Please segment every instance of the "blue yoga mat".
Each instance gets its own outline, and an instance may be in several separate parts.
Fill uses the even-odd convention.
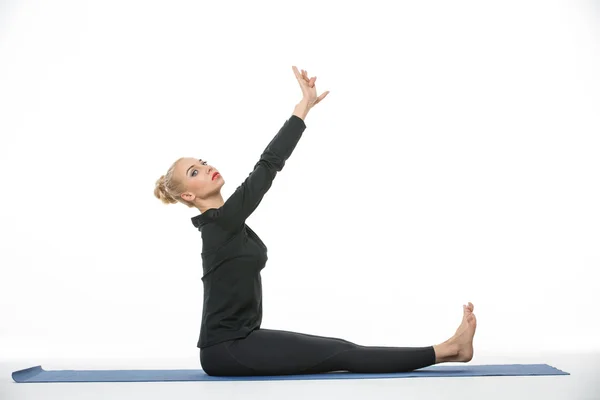
[[[12,377],[15,382],[22,383],[59,382],[139,382],[162,381],[253,381],[276,380],[312,380],[335,379],[367,379],[390,378],[425,377],[464,377],[487,376],[516,376],[567,375],[571,374],[545,364],[509,364],[505,365],[469,365],[447,366],[431,366],[410,372],[400,373],[359,373],[337,372],[314,374],[266,376],[232,377],[215,377],[207,375],[202,369],[146,370],[63,370],[47,371],[39,366],[13,372]]]

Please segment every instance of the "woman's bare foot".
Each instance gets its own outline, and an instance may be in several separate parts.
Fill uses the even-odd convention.
[[[472,314],[474,315],[473,313],[474,309],[474,305],[470,302],[466,305],[463,305],[463,318],[460,324],[455,333],[455,336],[459,334],[459,332],[463,332],[468,326],[467,317]]]
[[[433,347],[436,353],[436,363],[447,362],[469,362],[473,357],[473,339],[476,329],[476,318],[473,312],[474,308],[473,304],[469,302],[467,306],[463,305],[463,318],[453,337],[441,344]]]
[[[458,346],[458,353],[453,361],[460,362],[469,362],[473,357],[474,350],[473,349],[473,340],[476,329],[476,316],[467,308],[461,324],[455,335],[451,340]]]

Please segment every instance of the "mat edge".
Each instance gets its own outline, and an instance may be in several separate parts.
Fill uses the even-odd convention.
[[[13,380],[18,383],[24,383],[31,379],[37,375],[45,371],[40,364],[36,366],[16,371],[11,374]]]

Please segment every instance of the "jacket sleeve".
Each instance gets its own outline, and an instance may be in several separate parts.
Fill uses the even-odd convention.
[[[221,209],[219,221],[223,227],[229,230],[238,230],[258,206],[271,186],[278,172],[282,170],[286,161],[292,153],[306,128],[304,121],[296,115],[292,115],[286,122],[264,150],[253,170],[244,181],[225,202]]]

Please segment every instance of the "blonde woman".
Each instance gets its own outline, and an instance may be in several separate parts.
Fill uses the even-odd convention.
[[[380,347],[359,345],[340,338],[326,337],[294,332],[261,328],[262,314],[262,287],[260,274],[267,261],[267,247],[253,230],[246,224],[246,220],[259,205],[296,146],[306,128],[305,121],[308,112],[328,95],[328,90],[317,97],[314,77],[309,79],[306,70],[301,72],[294,66],[293,71],[302,91],[303,98],[295,107],[294,112],[267,146],[250,174],[225,202],[220,192],[225,181],[218,171],[204,160],[192,158],[179,158],[156,183],[155,196],[165,203],[181,203],[199,210],[200,214],[191,219],[193,226],[200,231],[202,238],[202,253],[204,298],[200,334],[197,346],[200,350],[200,361],[205,373],[215,376],[274,375],[321,373],[336,371],[346,371],[362,373],[388,373],[409,371],[444,362],[469,362],[473,356],[473,338],[477,327],[472,303],[463,306],[463,319],[453,336],[441,344],[424,347]]]

